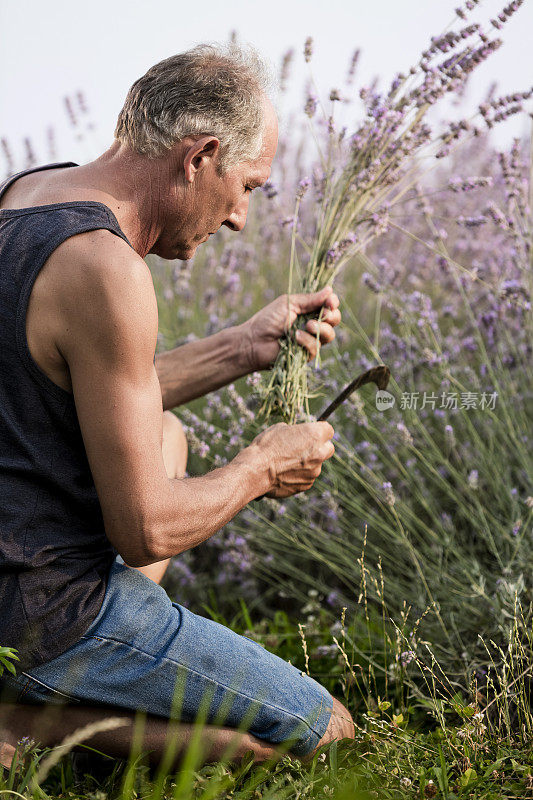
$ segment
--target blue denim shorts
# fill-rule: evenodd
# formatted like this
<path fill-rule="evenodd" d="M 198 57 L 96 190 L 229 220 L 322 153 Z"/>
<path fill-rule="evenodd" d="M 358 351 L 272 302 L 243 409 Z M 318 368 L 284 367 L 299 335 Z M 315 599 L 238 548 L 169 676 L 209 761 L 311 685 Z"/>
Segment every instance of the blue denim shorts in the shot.
<path fill-rule="evenodd" d="M 188 722 L 195 721 L 200 710 L 206 723 L 247 730 L 259 739 L 278 745 L 291 741 L 290 752 L 298 756 L 305 756 L 314 749 L 326 731 L 334 705 L 330 693 L 315 680 L 257 643 L 216 622 L 195 614 L 170 599 L 164 589 L 135 569 L 128 567 L 118 555 L 111 568 L 104 600 L 99 613 L 79 641 L 55 659 L 14 677 L 5 673 L 0 682 L 13 701 L 23 703 L 75 703 L 121 707 Z"/>

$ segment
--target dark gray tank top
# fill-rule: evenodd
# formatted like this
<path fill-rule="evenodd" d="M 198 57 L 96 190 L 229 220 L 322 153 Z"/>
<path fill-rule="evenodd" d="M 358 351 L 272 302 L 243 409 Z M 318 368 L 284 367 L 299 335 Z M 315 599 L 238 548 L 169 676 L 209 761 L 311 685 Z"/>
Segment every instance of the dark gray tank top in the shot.
<path fill-rule="evenodd" d="M 26 312 L 31 290 L 38 273 L 53 251 L 70 236 L 96 229 L 108 229 L 131 245 L 108 206 L 95 201 L 73 201 L 13 210 L 0 210 L 0 645 L 17 648 L 21 661 L 16 663 L 17 671 L 38 665 L 59 655 L 81 637 L 98 613 L 104 597 L 108 571 L 117 552 L 107 539 L 101 510 L 81 434 L 73 395 L 53 382 L 31 357 L 26 338 Z M 18 173 L 0 185 L 0 197 L 17 178 L 38 170 L 79 166 L 71 161 L 48 165 Z"/>

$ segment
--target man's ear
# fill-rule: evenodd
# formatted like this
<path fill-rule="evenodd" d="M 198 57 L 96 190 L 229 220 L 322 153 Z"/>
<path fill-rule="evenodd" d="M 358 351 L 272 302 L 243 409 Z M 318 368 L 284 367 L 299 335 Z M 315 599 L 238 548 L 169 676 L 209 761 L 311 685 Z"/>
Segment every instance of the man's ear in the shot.
<path fill-rule="evenodd" d="M 218 158 L 220 143 L 216 137 L 207 135 L 199 138 L 192 143 L 185 152 L 184 159 L 184 164 L 185 180 L 189 183 L 193 183 L 199 173 L 211 163 L 215 163 Z"/>

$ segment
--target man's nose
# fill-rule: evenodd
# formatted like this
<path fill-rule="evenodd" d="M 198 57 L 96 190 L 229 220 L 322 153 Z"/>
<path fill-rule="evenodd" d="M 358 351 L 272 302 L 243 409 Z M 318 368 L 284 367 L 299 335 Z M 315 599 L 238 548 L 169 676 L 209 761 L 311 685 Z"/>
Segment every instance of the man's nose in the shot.
<path fill-rule="evenodd" d="M 223 224 L 235 231 L 241 231 L 244 227 L 246 223 L 249 201 L 248 195 L 233 211 L 224 222 Z"/>

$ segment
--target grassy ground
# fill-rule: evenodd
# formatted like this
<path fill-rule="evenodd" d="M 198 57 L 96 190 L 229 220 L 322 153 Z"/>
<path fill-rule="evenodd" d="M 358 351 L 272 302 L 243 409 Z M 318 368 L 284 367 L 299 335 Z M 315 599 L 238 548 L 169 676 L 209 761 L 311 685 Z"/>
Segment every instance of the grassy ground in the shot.
<path fill-rule="evenodd" d="M 109 798 L 242 798 L 413 798 L 533 798 L 533 754 L 529 733 L 532 724 L 526 676 L 512 675 L 512 656 L 519 651 L 519 642 L 510 642 L 507 675 L 494 673 L 490 681 L 472 686 L 472 693 L 455 692 L 428 651 L 426 660 L 407 656 L 393 630 L 385 631 L 383 651 L 370 650 L 366 627 L 378 625 L 378 618 L 360 608 L 360 623 L 341 618 L 332 624 L 330 613 L 317 612 L 311 623 L 297 623 L 279 610 L 272 619 L 253 624 L 243 603 L 231 620 L 213 616 L 252 637 L 318 679 L 351 708 L 358 730 L 354 741 L 344 740 L 326 747 L 306 766 L 288 755 L 277 763 L 254 765 L 250 757 L 238 765 L 227 763 L 201 766 L 201 730 L 197 747 L 191 747 L 178 774 L 150 769 L 141 754 L 133 754 L 128 763 L 84 751 L 88 756 L 65 754 L 58 763 L 42 771 L 50 752 L 26 741 L 20 742 L 16 767 L 0 779 L 0 794 L 7 796 L 101 799 Z M 320 605 L 322 598 L 311 595 L 308 606 Z M 59 757 L 60 749 L 51 753 Z"/>

